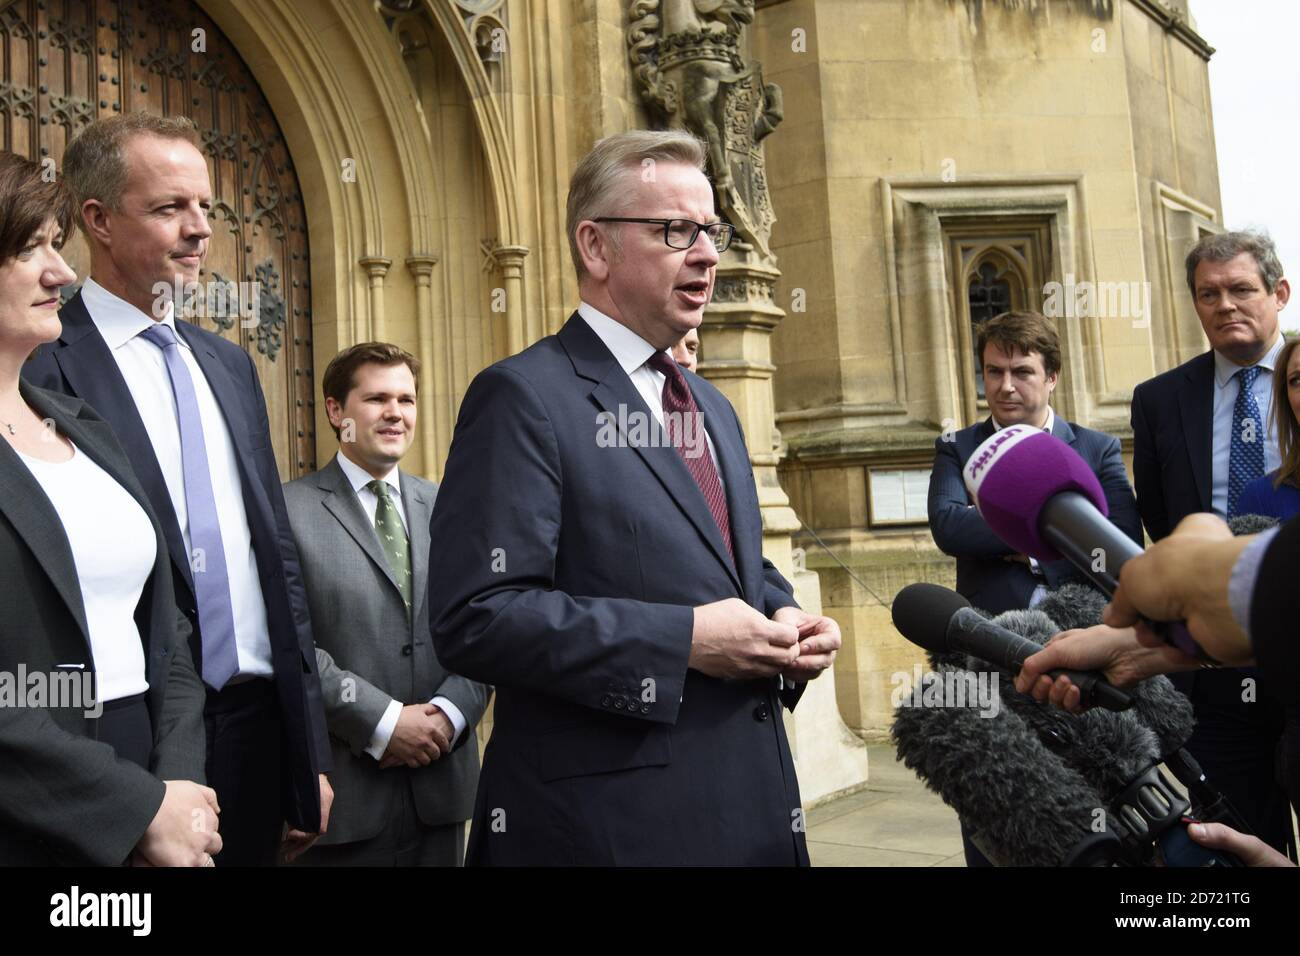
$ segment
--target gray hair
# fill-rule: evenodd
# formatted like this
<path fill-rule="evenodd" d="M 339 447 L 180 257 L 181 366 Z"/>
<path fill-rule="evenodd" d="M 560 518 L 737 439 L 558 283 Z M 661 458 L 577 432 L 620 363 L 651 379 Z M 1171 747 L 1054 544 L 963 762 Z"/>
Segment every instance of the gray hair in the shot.
<path fill-rule="evenodd" d="M 623 211 L 618 200 L 627 198 L 628 190 L 625 181 L 627 174 L 646 167 L 647 162 L 678 162 L 704 171 L 706 155 L 704 146 L 698 138 L 685 131 L 631 130 L 602 138 L 578 165 L 571 178 L 566 209 L 566 231 L 578 279 L 582 279 L 586 271 L 578 249 L 576 234 L 580 222 Z M 618 231 L 611 230 L 611 241 L 617 249 Z"/>
<path fill-rule="evenodd" d="M 1224 232 L 1206 236 L 1197 242 L 1189 252 L 1185 261 L 1187 283 L 1192 295 L 1196 295 L 1195 280 L 1196 268 L 1201 261 L 1228 262 L 1243 253 L 1248 253 L 1254 258 L 1261 278 L 1268 292 L 1272 294 L 1283 275 L 1283 270 L 1274 243 L 1266 232 L 1249 230 Z"/>
<path fill-rule="evenodd" d="M 198 147 L 197 126 L 191 119 L 181 116 L 166 117 L 146 112 L 133 112 L 110 116 L 92 122 L 67 145 L 63 160 L 63 176 L 74 198 L 77 220 L 85 230 L 82 208 L 87 200 L 96 199 L 110 209 L 117 210 L 128 178 L 128 171 L 124 155 L 124 146 L 131 138 L 141 135 L 151 135 L 169 139 L 182 139 Z"/>

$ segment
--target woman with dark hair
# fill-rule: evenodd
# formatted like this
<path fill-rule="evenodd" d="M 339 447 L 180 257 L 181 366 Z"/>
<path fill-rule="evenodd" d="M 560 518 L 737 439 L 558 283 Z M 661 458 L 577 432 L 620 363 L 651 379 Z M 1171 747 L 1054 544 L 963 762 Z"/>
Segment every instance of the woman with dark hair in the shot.
<path fill-rule="evenodd" d="M 1273 395 L 1270 414 L 1276 431 L 1281 464 L 1277 470 L 1249 483 L 1244 487 L 1238 500 L 1237 514 L 1258 514 L 1284 520 L 1300 513 L 1300 336 L 1289 340 L 1279 354 L 1274 370 Z"/>
<path fill-rule="evenodd" d="M 70 196 L 43 166 L 8 152 L 0 152 L 0 574 L 4 606 L 0 619 L 0 861 L 0 865 L 101 864 L 210 865 L 219 848 L 216 793 L 204 786 L 204 689 L 192 664 L 186 619 L 175 606 L 170 563 L 159 526 L 123 452 L 106 423 L 82 402 L 21 382 L 20 368 L 37 347 L 60 336 L 60 289 L 77 278 L 59 253 L 75 214 Z"/>

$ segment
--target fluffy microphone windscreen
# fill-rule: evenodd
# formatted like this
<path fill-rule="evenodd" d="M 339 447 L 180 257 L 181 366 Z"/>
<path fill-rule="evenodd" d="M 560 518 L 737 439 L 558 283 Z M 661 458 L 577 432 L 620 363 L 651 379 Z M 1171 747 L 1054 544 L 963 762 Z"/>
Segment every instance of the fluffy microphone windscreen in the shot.
<path fill-rule="evenodd" d="M 965 484 L 980 514 L 993 532 L 1005 543 L 1020 552 L 1042 561 L 1062 560 L 1062 556 L 1042 538 L 1038 526 L 1039 515 L 1048 501 L 1061 492 L 1076 491 L 1088 498 L 1103 516 L 1108 515 L 1108 506 L 1096 474 L 1069 445 L 1038 428 L 1015 424 L 998 431 L 976 449 L 963 468 Z"/>
<path fill-rule="evenodd" d="M 908 641 L 926 650 L 936 653 L 947 652 L 947 627 L 953 615 L 962 608 L 970 606 L 969 602 L 961 595 L 949 589 L 930 583 L 915 583 L 905 587 L 898 592 L 892 604 L 892 619 L 895 627 Z"/>

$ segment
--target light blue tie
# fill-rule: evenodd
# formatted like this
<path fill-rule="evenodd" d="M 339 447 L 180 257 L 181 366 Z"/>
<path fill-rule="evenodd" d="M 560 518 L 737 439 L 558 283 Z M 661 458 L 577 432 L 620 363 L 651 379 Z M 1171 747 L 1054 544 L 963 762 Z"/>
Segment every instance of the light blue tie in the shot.
<path fill-rule="evenodd" d="M 1264 475 L 1265 463 L 1264 442 L 1267 440 L 1258 403 L 1253 391 L 1253 385 L 1262 370 L 1257 366 L 1241 369 L 1233 376 L 1239 379 L 1239 391 L 1234 405 L 1230 448 L 1227 516 L 1231 518 L 1237 514 L 1238 500 L 1246 484 Z"/>
<path fill-rule="evenodd" d="M 162 350 L 173 389 L 181 443 L 185 498 L 190 532 L 191 562 L 202 645 L 202 677 L 208 685 L 219 691 L 238 671 L 239 667 L 228 574 L 198 402 L 191 374 L 183 359 L 173 329 L 159 321 L 140 334 Z"/>

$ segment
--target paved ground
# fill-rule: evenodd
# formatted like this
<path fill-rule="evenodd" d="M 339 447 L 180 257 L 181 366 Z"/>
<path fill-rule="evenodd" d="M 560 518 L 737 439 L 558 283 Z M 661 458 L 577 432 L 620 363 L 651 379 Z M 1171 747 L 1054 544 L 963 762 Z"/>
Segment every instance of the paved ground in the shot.
<path fill-rule="evenodd" d="M 869 783 L 866 789 L 809 810 L 807 838 L 813 866 L 965 866 L 956 814 L 920 782 L 914 773 L 896 761 L 892 744 L 869 745 Z"/>

